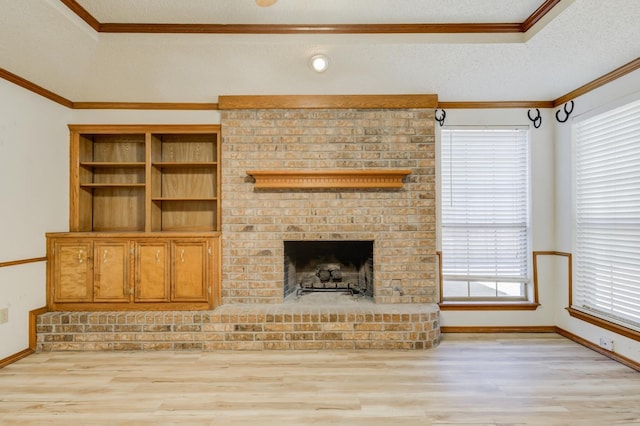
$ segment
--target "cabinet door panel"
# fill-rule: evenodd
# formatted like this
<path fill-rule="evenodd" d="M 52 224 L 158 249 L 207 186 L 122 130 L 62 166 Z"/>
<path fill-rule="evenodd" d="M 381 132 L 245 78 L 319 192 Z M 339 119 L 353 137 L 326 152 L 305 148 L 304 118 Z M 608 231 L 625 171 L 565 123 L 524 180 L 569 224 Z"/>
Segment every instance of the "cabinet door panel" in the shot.
<path fill-rule="evenodd" d="M 91 302 L 93 297 L 92 268 L 91 250 L 92 246 L 91 242 L 74 241 L 76 242 L 62 242 L 57 241 L 54 245 L 54 302 Z"/>
<path fill-rule="evenodd" d="M 160 302 L 169 301 L 169 267 L 168 244 L 165 242 L 149 242 L 141 241 L 136 243 L 135 258 L 135 302 Z"/>
<path fill-rule="evenodd" d="M 129 245 L 128 241 L 96 241 L 94 245 L 94 302 L 129 302 L 130 297 L 129 294 Z"/>
<path fill-rule="evenodd" d="M 176 241 L 172 242 L 172 260 L 173 270 L 171 291 L 172 301 L 199 301 L 206 302 L 208 292 L 207 265 L 208 243 L 204 240 L 197 240 L 195 241 Z"/>

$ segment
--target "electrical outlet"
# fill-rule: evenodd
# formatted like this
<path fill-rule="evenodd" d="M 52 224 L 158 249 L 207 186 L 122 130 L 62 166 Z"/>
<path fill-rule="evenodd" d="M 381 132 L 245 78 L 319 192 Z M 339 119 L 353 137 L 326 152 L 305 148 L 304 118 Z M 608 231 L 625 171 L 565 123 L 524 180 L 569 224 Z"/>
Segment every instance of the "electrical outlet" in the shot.
<path fill-rule="evenodd" d="M 612 339 L 606 338 L 600 338 L 599 341 L 599 346 L 607 350 L 612 351 L 613 351 L 614 343 Z"/>
<path fill-rule="evenodd" d="M 1 308 L 0 311 L 0 324 L 9 322 L 8 321 L 8 307 L 6 308 Z"/>

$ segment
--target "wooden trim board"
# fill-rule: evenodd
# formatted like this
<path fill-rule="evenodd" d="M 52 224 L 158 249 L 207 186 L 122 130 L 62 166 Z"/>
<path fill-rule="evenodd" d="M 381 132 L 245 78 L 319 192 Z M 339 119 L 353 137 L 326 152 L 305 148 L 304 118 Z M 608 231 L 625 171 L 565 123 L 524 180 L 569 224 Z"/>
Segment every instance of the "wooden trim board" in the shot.
<path fill-rule="evenodd" d="M 427 109 L 436 108 L 438 104 L 437 95 L 414 95 L 409 94 L 405 95 L 278 95 L 272 96 L 268 95 L 260 96 L 219 96 L 218 108 L 222 110 L 255 109 L 375 109 L 392 108 L 396 109 L 413 108 L 422 108 Z"/>
<path fill-rule="evenodd" d="M 0 268 L 2 267 L 6 267 L 24 264 L 41 262 L 46 261 L 47 261 L 47 257 L 36 257 L 38 258 L 33 258 L 23 259 L 11 261 L 4 262 L 0 262 Z"/>
<path fill-rule="evenodd" d="M 29 311 L 29 347 L 21 351 L 3 359 L 0 359 L 0 368 L 2 368 L 36 352 L 37 340 L 37 316 L 44 313 L 48 312 L 47 306 L 39 308 Z"/>

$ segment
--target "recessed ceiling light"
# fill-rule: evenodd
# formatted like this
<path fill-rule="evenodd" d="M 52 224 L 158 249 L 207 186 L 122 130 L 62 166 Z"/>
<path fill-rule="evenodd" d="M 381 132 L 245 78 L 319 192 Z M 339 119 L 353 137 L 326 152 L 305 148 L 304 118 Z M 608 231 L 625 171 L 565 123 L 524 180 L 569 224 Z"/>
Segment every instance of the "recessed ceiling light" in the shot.
<path fill-rule="evenodd" d="M 329 58 L 325 55 L 321 54 L 317 54 L 312 56 L 309 63 L 312 69 L 317 72 L 320 73 L 324 72 L 328 67 L 329 65 Z"/>
<path fill-rule="evenodd" d="M 277 2 L 277 0 L 256 0 L 256 4 L 261 7 L 267 7 L 271 6 Z"/>

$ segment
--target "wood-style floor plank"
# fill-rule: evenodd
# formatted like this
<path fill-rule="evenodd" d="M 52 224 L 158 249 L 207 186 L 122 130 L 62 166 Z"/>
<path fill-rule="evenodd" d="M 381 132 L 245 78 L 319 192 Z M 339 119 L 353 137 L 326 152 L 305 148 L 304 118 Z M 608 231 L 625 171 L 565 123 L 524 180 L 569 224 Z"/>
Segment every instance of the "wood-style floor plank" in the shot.
<path fill-rule="evenodd" d="M 556 334 L 447 334 L 438 348 L 425 351 L 384 351 L 140 352 L 67 352 L 37 353 L 0 370 L 0 425 L 317 425 L 365 425 L 369 426 L 406 425 L 640 425 L 640 374 Z"/>

